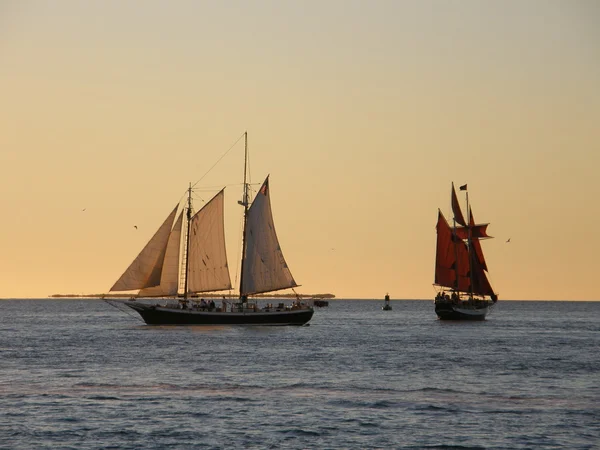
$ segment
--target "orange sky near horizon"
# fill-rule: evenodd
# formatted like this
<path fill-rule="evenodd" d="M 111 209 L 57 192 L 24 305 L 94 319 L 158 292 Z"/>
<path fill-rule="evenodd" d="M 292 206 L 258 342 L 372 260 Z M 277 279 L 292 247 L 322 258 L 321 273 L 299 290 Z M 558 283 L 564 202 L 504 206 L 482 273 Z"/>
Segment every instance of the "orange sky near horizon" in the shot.
<path fill-rule="evenodd" d="M 57 293 L 92 294 L 107 292 L 183 195 L 189 183 L 199 180 L 247 129 L 253 182 L 260 183 L 270 173 L 272 207 L 280 244 L 301 293 L 333 293 L 339 298 L 362 298 L 433 299 L 437 208 L 450 218 L 450 187 L 467 183 L 476 221 L 489 222 L 488 233 L 496 238 L 483 242 L 492 284 L 502 300 L 600 300 L 595 287 L 600 241 L 594 227 L 600 221 L 600 88 L 600 4 L 594 1 L 357 1 L 183 1 L 65 2 L 7 1 L 0 4 L 0 212 L 0 298 L 44 297 Z M 197 193 L 205 200 L 226 185 L 227 245 L 232 281 L 237 280 L 239 241 L 243 145 L 240 141 L 198 186 L 211 188 Z"/>

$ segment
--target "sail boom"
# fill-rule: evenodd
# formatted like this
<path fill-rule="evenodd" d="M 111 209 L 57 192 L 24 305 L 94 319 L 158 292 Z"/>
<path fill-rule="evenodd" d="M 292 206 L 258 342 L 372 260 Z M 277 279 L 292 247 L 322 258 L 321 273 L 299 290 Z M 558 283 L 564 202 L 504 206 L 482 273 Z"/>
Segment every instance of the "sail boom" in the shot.
<path fill-rule="evenodd" d="M 250 292 L 244 292 L 244 295 L 250 295 L 248 296 L 262 294 L 266 293 L 279 291 L 293 288 L 299 287 L 302 285 L 295 284 L 297 285 L 287 287 L 274 289 L 258 291 Z"/>
<path fill-rule="evenodd" d="M 188 294 L 192 295 L 195 294 L 209 293 L 212 292 L 227 291 L 231 289 L 229 288 L 224 288 L 222 289 L 215 289 L 199 290 L 189 291 L 188 289 Z"/>
<path fill-rule="evenodd" d="M 139 293 L 134 297 L 139 298 L 174 298 L 177 296 L 175 295 L 170 294 L 162 293 L 164 294 L 156 293 L 151 293 L 145 294 L 147 293 L 142 294 L 141 292 L 137 292 Z"/>

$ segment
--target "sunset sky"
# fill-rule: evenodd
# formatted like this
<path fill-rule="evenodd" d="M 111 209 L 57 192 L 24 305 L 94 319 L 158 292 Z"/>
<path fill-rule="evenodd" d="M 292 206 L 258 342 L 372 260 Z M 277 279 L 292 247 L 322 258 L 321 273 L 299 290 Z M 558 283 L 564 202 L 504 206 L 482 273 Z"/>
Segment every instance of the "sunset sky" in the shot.
<path fill-rule="evenodd" d="M 270 173 L 271 201 L 281 247 L 301 293 L 333 293 L 339 298 L 383 298 L 387 291 L 393 299 L 433 299 L 437 208 L 450 218 L 450 184 L 467 185 L 476 222 L 489 222 L 488 233 L 496 238 L 483 242 L 492 284 L 502 300 L 600 300 L 596 282 L 600 267 L 600 95 L 600 2 L 591 1 L 382 1 L 62 1 L 0 1 L 0 298 L 43 297 L 56 293 L 106 293 L 167 216 L 191 182 L 197 182 L 237 140 L 230 152 L 199 182 L 197 195 L 205 201 L 225 185 L 227 244 L 232 281 L 239 282 L 240 208 L 244 131 L 248 130 L 252 181 L 259 184 Z"/>

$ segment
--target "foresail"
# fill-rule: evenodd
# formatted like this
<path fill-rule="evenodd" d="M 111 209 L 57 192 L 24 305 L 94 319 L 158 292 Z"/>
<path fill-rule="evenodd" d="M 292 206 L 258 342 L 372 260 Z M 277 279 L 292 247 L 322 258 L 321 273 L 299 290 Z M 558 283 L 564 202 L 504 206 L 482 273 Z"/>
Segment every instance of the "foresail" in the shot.
<path fill-rule="evenodd" d="M 177 295 L 179 284 L 180 264 L 181 242 L 181 235 L 183 223 L 183 209 L 179 215 L 177 220 L 171 231 L 166 249 L 160 280 L 159 286 L 151 287 L 140 290 L 138 297 L 150 297 L 173 296 Z"/>
<path fill-rule="evenodd" d="M 190 228 L 188 266 L 187 270 L 188 278 L 188 292 L 202 292 L 231 289 L 231 281 L 227 261 L 224 230 L 224 191 L 222 190 L 197 213 L 192 218 Z"/>
<path fill-rule="evenodd" d="M 295 281 L 287 265 L 280 247 L 275 230 L 270 201 L 269 179 L 267 177 L 248 211 L 245 233 L 245 239 L 246 247 L 242 278 L 241 294 L 246 295 L 274 291 L 298 286 Z"/>
<path fill-rule="evenodd" d="M 159 285 L 161 272 L 171 228 L 178 206 L 177 205 L 154 235 L 109 291 L 124 291 L 141 289 Z"/>

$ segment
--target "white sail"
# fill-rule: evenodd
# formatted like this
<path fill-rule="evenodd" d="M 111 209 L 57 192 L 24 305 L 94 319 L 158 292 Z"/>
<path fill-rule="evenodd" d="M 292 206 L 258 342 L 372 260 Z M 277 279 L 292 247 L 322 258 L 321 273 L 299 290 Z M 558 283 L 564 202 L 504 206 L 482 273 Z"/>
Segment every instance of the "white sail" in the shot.
<path fill-rule="evenodd" d="M 243 267 L 241 294 L 246 295 L 268 292 L 298 286 L 295 281 L 284 259 L 276 234 L 271 210 L 269 186 L 267 177 L 248 211 L 245 232 L 245 242 L 246 246 Z"/>
<path fill-rule="evenodd" d="M 176 206 L 158 230 L 135 259 L 112 287 L 109 291 L 124 291 L 140 289 L 159 285 L 161 272 L 171 228 L 178 206 Z"/>
<path fill-rule="evenodd" d="M 159 286 L 151 287 L 140 290 L 137 296 L 144 297 L 176 296 L 178 292 L 179 283 L 180 265 L 181 236 L 183 221 L 183 209 L 171 231 L 166 249 Z"/>
<path fill-rule="evenodd" d="M 222 190 L 199 211 L 192 218 L 190 225 L 189 248 L 187 275 L 188 279 L 188 292 L 202 292 L 231 289 L 231 281 L 227 261 L 224 231 L 224 191 Z"/>

